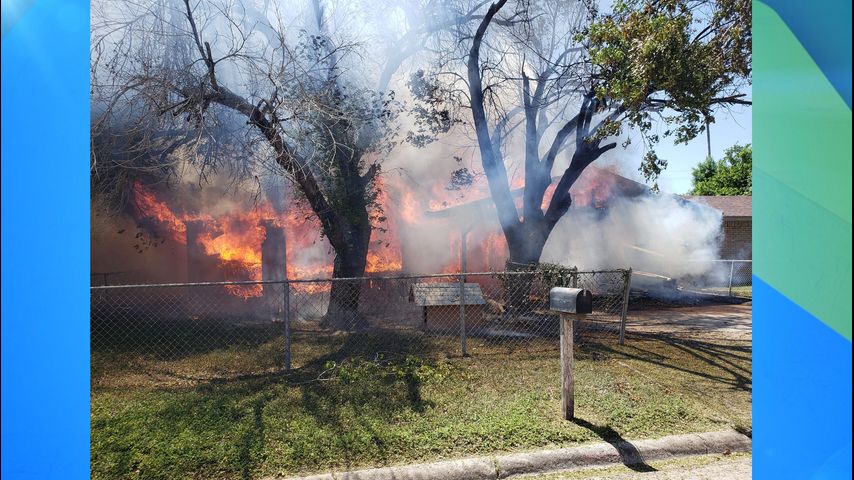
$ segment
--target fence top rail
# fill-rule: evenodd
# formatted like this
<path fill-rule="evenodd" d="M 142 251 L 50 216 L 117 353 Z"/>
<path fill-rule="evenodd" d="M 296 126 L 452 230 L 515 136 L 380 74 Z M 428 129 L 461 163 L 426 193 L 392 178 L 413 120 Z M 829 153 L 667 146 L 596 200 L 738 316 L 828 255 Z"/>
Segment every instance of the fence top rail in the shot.
<path fill-rule="evenodd" d="M 494 271 L 492 272 L 475 272 L 411 275 L 334 278 L 294 279 L 258 281 L 232 281 L 210 282 L 165 283 L 147 284 L 133 284 L 90 286 L 90 290 L 106 290 L 144 288 L 190 287 L 215 286 L 236 286 L 269 285 L 313 283 L 325 283 L 355 281 L 392 280 L 409 280 L 439 278 L 454 278 L 478 276 L 500 276 L 531 275 L 539 273 L 535 271 Z M 625 275 L 630 269 L 611 269 L 609 270 L 571 270 L 570 273 L 574 275 L 619 274 Z"/>
<path fill-rule="evenodd" d="M 748 263 L 752 263 L 752 259 L 712 259 L 708 260 L 687 260 L 686 263 L 715 263 L 713 262 L 724 263 L 739 262 Z"/>

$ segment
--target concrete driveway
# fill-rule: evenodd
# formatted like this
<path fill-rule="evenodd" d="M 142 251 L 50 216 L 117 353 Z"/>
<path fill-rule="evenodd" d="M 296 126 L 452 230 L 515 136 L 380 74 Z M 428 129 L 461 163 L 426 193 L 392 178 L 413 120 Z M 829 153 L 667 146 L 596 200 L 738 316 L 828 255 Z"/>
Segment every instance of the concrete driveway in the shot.
<path fill-rule="evenodd" d="M 627 331 L 633 333 L 663 335 L 689 339 L 720 339 L 737 340 L 750 342 L 752 338 L 752 301 L 740 304 L 717 304 L 687 307 L 678 307 L 651 309 L 628 312 L 627 325 Z"/>

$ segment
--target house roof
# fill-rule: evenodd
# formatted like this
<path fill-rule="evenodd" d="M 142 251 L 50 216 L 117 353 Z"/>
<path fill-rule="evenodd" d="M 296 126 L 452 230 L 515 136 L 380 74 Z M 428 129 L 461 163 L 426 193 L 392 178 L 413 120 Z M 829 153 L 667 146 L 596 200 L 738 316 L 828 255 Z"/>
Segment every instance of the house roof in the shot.
<path fill-rule="evenodd" d="M 752 217 L 752 196 L 745 195 L 743 196 L 683 196 L 687 200 L 706 205 L 722 212 L 725 219 L 735 217 L 748 218 Z"/>
<path fill-rule="evenodd" d="M 590 165 L 585 171 L 583 178 L 594 177 L 601 181 L 606 181 L 614 192 L 624 197 L 634 197 L 649 192 L 649 187 L 643 184 L 617 174 L 607 169 L 600 168 Z M 490 215 L 494 206 L 490 195 L 471 201 L 437 210 L 429 210 L 425 212 L 430 217 L 445 217 L 459 213 L 476 213 L 482 215 Z M 521 197 L 524 193 L 524 186 L 511 189 L 511 196 L 515 198 Z M 582 187 L 585 182 L 577 182 L 569 191 L 575 195 L 577 189 Z M 552 186 L 560 181 L 560 176 L 552 177 Z"/>
<path fill-rule="evenodd" d="M 460 304 L 460 283 L 417 283 L 412 285 L 409 296 L 410 302 L 414 302 L 417 306 L 448 306 Z M 464 283 L 464 297 L 466 305 L 483 305 L 486 303 L 479 284 L 475 283 Z"/>

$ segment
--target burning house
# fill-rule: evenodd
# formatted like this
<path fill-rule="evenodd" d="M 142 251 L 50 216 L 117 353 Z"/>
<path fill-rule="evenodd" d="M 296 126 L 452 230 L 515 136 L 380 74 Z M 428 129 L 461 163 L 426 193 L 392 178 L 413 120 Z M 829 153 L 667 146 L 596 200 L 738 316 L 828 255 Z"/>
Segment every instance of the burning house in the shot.
<path fill-rule="evenodd" d="M 92 271 L 124 271 L 138 269 L 135 283 L 238 281 L 264 281 L 329 278 L 332 271 L 333 252 L 323 237 L 313 216 L 298 208 L 275 209 L 267 202 L 243 202 L 217 199 L 211 210 L 216 212 L 183 211 L 178 201 L 170 202 L 170 192 L 158 192 L 137 184 L 133 190 L 134 219 L 154 231 L 166 245 L 135 255 L 133 266 L 123 262 L 126 256 L 111 256 L 113 263 L 101 265 Z M 451 191 L 441 179 L 421 189 L 395 177 L 383 179 L 377 200 L 382 208 L 383 221 L 373 232 L 367 258 L 366 276 L 379 275 L 456 273 L 463 269 L 469 272 L 504 271 L 508 257 L 507 245 L 498 223 L 494 205 L 483 182 L 474 185 L 466 192 Z M 630 266 L 643 271 L 644 263 L 655 266 L 646 269 L 666 277 L 672 276 L 667 268 L 658 268 L 662 250 L 670 252 L 673 248 L 655 244 L 661 236 L 645 239 L 642 235 L 661 230 L 650 224 L 642 225 L 642 233 L 624 229 L 625 218 L 609 223 L 608 216 L 629 202 L 666 196 L 650 195 L 647 186 L 619 175 L 611 170 L 590 166 L 571 189 L 573 203 L 564 226 L 558 225 L 553 235 L 559 251 L 544 251 L 544 261 L 576 265 L 585 268 L 624 268 Z M 280 299 L 283 294 L 275 285 L 232 285 L 227 287 L 228 294 L 239 300 Z M 309 293 L 328 293 L 329 283 L 298 283 L 290 287 Z M 678 240 L 689 256 L 709 242 L 704 232 L 698 242 Z M 607 238 L 580 238 L 594 231 L 593 224 L 621 232 L 607 232 Z M 559 256 L 578 253 L 586 261 L 591 255 L 583 250 L 585 242 L 599 256 L 586 262 Z M 514 180 L 511 193 L 518 203 L 522 201 L 523 184 Z M 652 223 L 659 221 L 662 214 L 641 205 Z M 553 182 L 546 192 L 544 202 L 549 202 L 557 182 Z M 572 248 L 567 248 L 565 235 L 571 235 Z M 372 285 L 362 295 L 370 299 Z M 694 220 L 689 218 L 682 223 L 689 225 Z M 674 227 L 685 231 L 684 224 Z M 165 253 L 169 260 L 160 261 Z"/>
<path fill-rule="evenodd" d="M 448 230 L 446 242 L 454 254 L 452 260 L 445 271 L 458 271 L 461 264 L 466 261 L 467 271 L 501 271 L 505 269 L 508 256 L 507 246 L 496 217 L 495 208 L 490 197 L 484 197 L 479 199 L 442 208 L 429 210 L 425 216 L 428 220 L 450 222 L 460 226 Z M 594 216 L 600 217 L 604 215 L 612 201 L 619 198 L 633 198 L 649 193 L 649 188 L 644 185 L 617 174 L 609 170 L 591 166 L 583 173 L 581 180 L 572 187 L 573 208 L 592 212 Z M 560 178 L 555 178 L 545 194 L 544 205 L 548 204 Z M 524 186 L 518 186 L 510 192 L 519 204 L 524 191 Z"/>
<path fill-rule="evenodd" d="M 326 278 L 331 275 L 331 249 L 320 236 L 311 216 L 297 211 L 277 212 L 268 204 L 241 206 L 236 203 L 219 215 L 183 212 L 170 204 L 167 193 L 160 194 L 138 183 L 133 190 L 134 218 L 166 243 L 163 248 L 142 252 L 143 261 L 130 266 L 119 256 L 114 264 L 99 266 L 92 271 L 110 271 L 139 270 L 137 283 L 166 282 L 199 282 Z M 479 192 L 470 193 L 466 198 L 450 195 L 438 180 L 429 191 L 420 193 L 407 184 L 390 183 L 381 189 L 379 199 L 386 221 L 374 233 L 368 254 L 366 271 L 368 275 L 404 273 L 450 273 L 459 271 L 462 224 L 467 228 L 468 271 L 503 270 L 507 255 L 507 247 L 499 228 L 491 199 L 484 193 L 481 198 L 469 200 Z M 627 196 L 640 195 L 647 187 L 605 170 L 592 167 L 573 188 L 574 207 L 602 210 L 613 195 Z M 265 296 L 263 288 L 234 288 L 234 294 L 248 298 Z M 152 260 L 168 252 L 170 257 L 184 258 L 185 269 L 176 267 L 174 258 L 163 265 Z M 521 199 L 522 189 L 520 184 L 513 191 L 514 198 Z M 146 267 L 155 265 L 159 271 L 171 267 L 168 273 L 149 271 Z"/>

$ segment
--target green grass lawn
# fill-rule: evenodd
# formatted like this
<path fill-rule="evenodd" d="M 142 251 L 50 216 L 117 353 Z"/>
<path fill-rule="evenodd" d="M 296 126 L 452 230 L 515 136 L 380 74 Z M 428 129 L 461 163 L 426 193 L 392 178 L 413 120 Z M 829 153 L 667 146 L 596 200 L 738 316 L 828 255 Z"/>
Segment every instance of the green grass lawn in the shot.
<path fill-rule="evenodd" d="M 745 286 L 733 286 L 731 289 L 727 287 L 705 288 L 700 291 L 716 295 L 737 297 L 741 298 L 752 299 L 752 285 Z"/>
<path fill-rule="evenodd" d="M 749 286 L 744 286 L 732 287 L 732 295 L 738 297 L 748 298 L 752 298 L 752 285 L 747 285 Z"/>
<path fill-rule="evenodd" d="M 472 358 L 436 355 L 435 351 L 453 352 L 457 339 L 435 340 L 432 359 L 390 354 L 366 360 L 341 360 L 345 345 L 356 340 L 379 352 L 385 339 L 344 335 L 322 341 L 312 333 L 297 334 L 293 348 L 295 371 L 281 374 L 281 338 L 258 344 L 199 352 L 190 356 L 165 358 L 135 354 L 93 355 L 93 379 L 91 399 L 91 470 L 94 479 L 242 479 L 384 465 L 579 444 L 592 441 L 652 437 L 730 427 L 751 430 L 751 352 L 749 343 L 704 342 L 629 336 L 623 347 L 610 340 L 586 343 L 576 349 L 576 422 L 559 419 L 559 360 L 552 341 L 526 348 L 484 345 L 471 338 Z"/>

